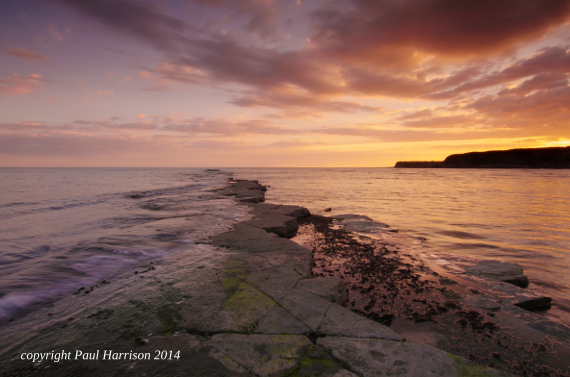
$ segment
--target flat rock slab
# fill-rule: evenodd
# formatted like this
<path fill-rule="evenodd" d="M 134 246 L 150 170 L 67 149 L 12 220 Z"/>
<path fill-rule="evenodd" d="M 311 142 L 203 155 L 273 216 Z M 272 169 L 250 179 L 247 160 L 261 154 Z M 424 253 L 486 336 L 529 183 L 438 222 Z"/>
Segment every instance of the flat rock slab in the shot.
<path fill-rule="evenodd" d="M 284 215 L 289 216 L 295 217 L 297 219 L 303 218 L 309 216 L 310 212 L 307 208 L 298 206 L 288 205 L 280 205 L 279 207 L 274 210 Z"/>
<path fill-rule="evenodd" d="M 275 335 L 276 334 L 299 335 L 308 334 L 311 330 L 306 325 L 293 315 L 280 306 L 274 308 L 258 322 L 256 327 L 253 332 L 257 334 Z"/>
<path fill-rule="evenodd" d="M 246 222 L 246 223 L 264 230 L 268 232 L 275 233 L 281 237 L 288 238 L 295 236 L 298 229 L 297 219 L 311 215 L 310 214 L 309 210 L 303 207 L 287 205 L 279 205 L 267 203 L 256 203 L 248 205 L 255 219 Z"/>
<path fill-rule="evenodd" d="M 245 223 L 259 228 L 271 233 L 276 233 L 279 237 L 288 238 L 295 236 L 298 229 L 298 224 L 296 218 L 276 213 L 264 213 L 262 214 L 258 214 L 255 219 L 247 221 Z"/>
<path fill-rule="evenodd" d="M 317 344 L 331 351 L 333 356 L 348 366 L 351 371 L 365 377 L 402 376 L 412 377 L 473 376 L 501 376 L 504 375 L 495 370 L 472 364 L 461 358 L 455 357 L 448 353 L 431 346 L 417 343 L 372 339 L 360 339 L 328 336 L 317 340 Z"/>
<path fill-rule="evenodd" d="M 347 287 L 343 280 L 339 278 L 317 277 L 310 279 L 305 279 L 298 282 L 297 287 L 298 288 L 312 293 L 318 295 L 328 301 L 342 305 L 346 302 L 348 293 Z"/>
<path fill-rule="evenodd" d="M 264 185 L 259 184 L 257 180 L 234 180 L 229 182 L 227 187 L 218 191 L 221 195 L 226 196 L 234 196 L 237 200 L 241 202 L 258 203 L 265 201 L 265 192 L 267 189 Z"/>
<path fill-rule="evenodd" d="M 464 267 L 467 274 L 494 279 L 521 287 L 526 288 L 529 283 L 528 277 L 523 273 L 523 269 L 517 264 L 506 262 L 490 260 L 486 260 L 477 263 L 477 264 Z"/>
<path fill-rule="evenodd" d="M 239 373 L 248 372 L 257 376 L 280 376 L 286 371 L 293 369 L 306 350 L 312 344 L 306 336 L 294 335 L 262 335 L 254 334 L 250 335 L 234 334 L 216 334 L 209 340 L 208 345 L 214 348 L 218 352 L 212 352 L 211 356 L 217 359 L 227 368 Z"/>
<path fill-rule="evenodd" d="M 387 224 L 381 222 L 375 221 L 366 216 L 349 214 L 343 214 L 332 217 L 340 221 L 340 224 L 347 230 L 352 232 L 367 233 L 392 232 L 398 232 L 398 229 L 392 228 Z"/>
<path fill-rule="evenodd" d="M 355 338 L 370 338 L 385 339 L 395 341 L 403 341 L 402 337 L 387 327 L 379 323 L 360 316 L 343 307 L 336 305 L 332 305 L 327 312 L 323 320 L 319 329 L 320 333 L 327 336 L 341 336 Z"/>
<path fill-rule="evenodd" d="M 296 251 L 302 251 L 312 255 L 309 250 L 291 241 L 281 238 L 275 234 L 266 232 L 265 230 L 251 224 L 242 223 L 238 223 L 233 231 L 226 232 L 212 238 L 211 243 L 217 246 L 229 248 L 239 251 L 251 253 L 264 253 L 277 251 L 281 251 L 285 253 Z"/>
<path fill-rule="evenodd" d="M 183 328 L 192 333 L 240 332 L 245 333 L 277 304 L 273 299 L 243 278 L 243 270 L 240 264 L 232 260 L 227 260 L 224 265 L 225 271 L 218 270 L 208 271 L 198 277 L 202 284 L 198 285 L 184 282 L 177 283 L 175 287 L 185 292 L 188 297 L 180 307 L 180 320 Z"/>
<path fill-rule="evenodd" d="M 325 316 L 328 310 L 333 304 L 317 295 L 311 293 L 297 288 L 295 288 L 281 300 L 278 302 L 282 307 L 302 322 L 313 332 L 318 331 Z"/>

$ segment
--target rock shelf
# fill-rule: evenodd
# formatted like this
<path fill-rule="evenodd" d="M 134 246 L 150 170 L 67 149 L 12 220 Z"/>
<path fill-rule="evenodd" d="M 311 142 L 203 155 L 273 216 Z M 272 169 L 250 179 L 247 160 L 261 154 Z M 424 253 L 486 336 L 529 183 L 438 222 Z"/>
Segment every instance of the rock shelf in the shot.
<path fill-rule="evenodd" d="M 300 231 L 299 221 L 305 224 L 310 215 L 306 208 L 263 203 L 265 187 L 254 181 L 232 181 L 218 194 L 233 197 L 249 208 L 253 218 L 236 224 L 195 247 L 209 256 L 201 259 L 180 253 L 162 258 L 138 274 L 131 272 L 111 280 L 91 291 L 88 304 L 84 295 L 70 295 L 51 306 L 17 319 L 0 330 L 0 369 L 4 376 L 71 376 L 84 375 L 119 376 L 336 376 L 499 376 L 507 373 L 483 366 L 430 345 L 407 340 L 393 328 L 342 307 L 350 301 L 351 290 L 344 278 L 327 276 L 314 277 L 315 259 L 311 250 L 289 239 Z M 24 353 L 46 352 L 75 351 L 101 353 L 98 359 L 33 362 L 21 359 Z M 118 360 L 101 360 L 104 350 L 126 355 L 150 353 L 152 360 L 134 360 L 126 356 Z M 168 358 L 170 351 L 179 352 L 179 358 Z M 490 304 L 482 301 L 474 303 L 484 307 Z M 153 360 L 158 350 L 159 360 Z"/>

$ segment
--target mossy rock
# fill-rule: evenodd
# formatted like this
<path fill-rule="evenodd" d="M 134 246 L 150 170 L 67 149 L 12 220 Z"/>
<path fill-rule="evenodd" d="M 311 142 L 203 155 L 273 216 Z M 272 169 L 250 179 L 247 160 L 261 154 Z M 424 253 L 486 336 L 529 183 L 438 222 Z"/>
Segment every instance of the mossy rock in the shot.
<path fill-rule="evenodd" d="M 305 351 L 297 366 L 285 374 L 284 377 L 307 377 L 333 375 L 340 371 L 342 368 L 332 357 L 327 351 L 320 346 L 316 345 L 310 345 Z"/>

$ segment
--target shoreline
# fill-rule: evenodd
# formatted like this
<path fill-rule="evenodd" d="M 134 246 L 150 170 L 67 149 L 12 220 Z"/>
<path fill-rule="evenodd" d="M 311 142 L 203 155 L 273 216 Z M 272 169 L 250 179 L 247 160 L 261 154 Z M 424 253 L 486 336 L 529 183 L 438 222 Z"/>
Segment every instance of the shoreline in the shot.
<path fill-rule="evenodd" d="M 18 376 L 55 375 L 61 376 L 85 373 L 148 375 L 183 375 L 191 371 L 193 375 L 216 376 L 240 376 L 307 375 L 314 372 L 324 376 L 382 375 L 386 373 L 425 376 L 428 369 L 436 375 L 454 376 L 469 371 L 483 375 L 502 375 L 496 370 L 488 369 L 429 345 L 404 340 L 402 336 L 390 328 L 354 313 L 341 305 L 349 294 L 345 283 L 339 278 L 311 277 L 314 257 L 311 251 L 288 238 L 297 232 L 297 221 L 310 215 L 306 208 L 264 203 L 265 187 L 254 181 L 235 181 L 219 191 L 220 195 L 234 198 L 250 208 L 253 219 L 241 221 L 228 230 L 196 246 L 208 253 L 208 258 L 197 261 L 186 255 L 172 255 L 148 264 L 144 270 L 104 284 L 91 293 L 97 296 L 95 308 L 81 305 L 81 296 L 69 297 L 13 323 L 7 340 L 23 338 L 19 344 L 5 345 L 0 358 L 5 374 Z M 23 352 L 48 352 L 55 348 L 68 351 L 79 350 L 85 353 L 108 350 L 118 353 L 148 353 L 152 350 L 180 352 L 180 358 L 173 360 L 74 360 L 58 363 L 33 363 L 17 358 Z M 45 325 L 23 334 L 26 322 L 43 321 Z"/>
<path fill-rule="evenodd" d="M 522 375 L 568 376 L 568 365 L 570 329 L 559 323 L 551 321 L 533 312 L 550 305 L 550 299 L 517 286 L 528 286 L 528 280 L 518 265 L 481 260 L 460 266 L 454 266 L 453 272 L 437 266 L 423 256 L 421 248 L 414 251 L 407 242 L 399 244 L 398 239 L 407 237 L 392 233 L 386 225 L 363 216 L 351 215 L 337 215 L 334 226 L 331 217 L 309 220 L 301 232 L 314 234 L 315 275 L 343 278 L 348 287 L 347 308 L 363 316 L 384 324 L 409 341 L 428 344 L 464 357 L 483 365 Z M 351 235 L 337 228 L 346 222 L 346 228 L 358 231 Z M 384 236 L 380 242 L 370 230 L 375 228 Z"/>

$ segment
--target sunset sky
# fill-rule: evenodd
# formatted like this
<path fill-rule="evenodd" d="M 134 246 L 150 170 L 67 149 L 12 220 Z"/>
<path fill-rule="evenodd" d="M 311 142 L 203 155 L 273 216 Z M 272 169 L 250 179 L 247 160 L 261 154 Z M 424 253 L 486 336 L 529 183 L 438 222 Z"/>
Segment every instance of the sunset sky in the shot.
<path fill-rule="evenodd" d="M 441 160 L 450 154 L 485 150 L 570 145 L 570 0 L 341 0 L 153 0 L 2 0 L 0 7 L 0 166 L 170 166 L 174 167 L 393 166 L 397 160 Z"/>

